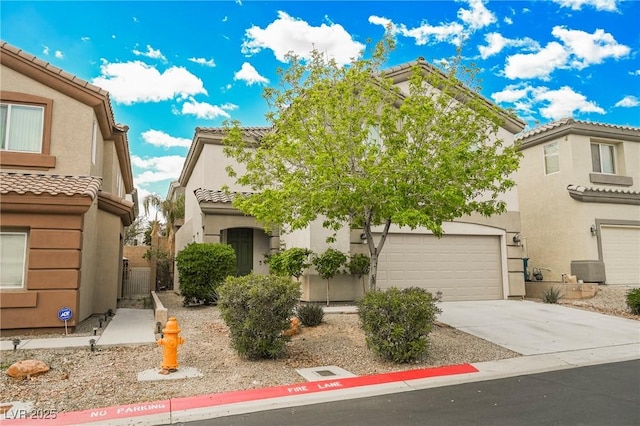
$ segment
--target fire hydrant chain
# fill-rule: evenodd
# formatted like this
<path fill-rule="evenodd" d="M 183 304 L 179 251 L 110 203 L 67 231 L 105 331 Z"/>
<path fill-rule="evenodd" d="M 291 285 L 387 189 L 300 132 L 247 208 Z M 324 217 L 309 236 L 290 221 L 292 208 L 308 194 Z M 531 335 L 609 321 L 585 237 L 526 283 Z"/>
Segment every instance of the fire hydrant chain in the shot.
<path fill-rule="evenodd" d="M 177 336 L 181 330 L 178 326 L 178 323 L 175 317 L 170 317 L 166 324 L 165 328 L 163 329 L 164 337 L 157 341 L 158 346 L 163 346 L 163 359 L 160 374 L 166 374 L 169 372 L 176 371 L 178 367 L 177 354 L 178 345 L 182 345 L 184 342 L 184 338 Z"/>

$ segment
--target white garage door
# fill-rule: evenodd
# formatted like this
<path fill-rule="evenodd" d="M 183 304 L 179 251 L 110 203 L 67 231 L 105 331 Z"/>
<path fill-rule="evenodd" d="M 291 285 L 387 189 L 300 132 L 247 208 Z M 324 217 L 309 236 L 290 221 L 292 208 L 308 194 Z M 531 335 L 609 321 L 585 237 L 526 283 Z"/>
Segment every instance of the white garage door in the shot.
<path fill-rule="evenodd" d="M 443 301 L 502 299 L 502 283 L 500 241 L 498 236 L 468 236 L 446 235 L 439 239 L 431 235 L 407 234 L 389 234 L 379 259 L 377 284 L 379 288 L 388 288 L 392 286 L 403 288 L 415 286 L 425 288 L 434 294 L 440 290 L 443 294 Z"/>
<path fill-rule="evenodd" d="M 606 284 L 632 284 L 636 285 L 640 284 L 640 227 L 636 226 L 606 226 L 602 225 L 601 230 L 602 250 L 603 260 L 605 264 Z"/>

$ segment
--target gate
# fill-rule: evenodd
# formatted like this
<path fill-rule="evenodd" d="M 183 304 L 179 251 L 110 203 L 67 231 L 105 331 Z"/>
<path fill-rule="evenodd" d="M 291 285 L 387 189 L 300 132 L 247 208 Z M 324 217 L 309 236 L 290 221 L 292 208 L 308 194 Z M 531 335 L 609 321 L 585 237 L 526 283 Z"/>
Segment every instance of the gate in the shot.
<path fill-rule="evenodd" d="M 123 291 L 122 298 L 133 298 L 143 296 L 149 296 L 151 291 L 150 286 L 150 267 L 131 267 L 123 280 Z"/>

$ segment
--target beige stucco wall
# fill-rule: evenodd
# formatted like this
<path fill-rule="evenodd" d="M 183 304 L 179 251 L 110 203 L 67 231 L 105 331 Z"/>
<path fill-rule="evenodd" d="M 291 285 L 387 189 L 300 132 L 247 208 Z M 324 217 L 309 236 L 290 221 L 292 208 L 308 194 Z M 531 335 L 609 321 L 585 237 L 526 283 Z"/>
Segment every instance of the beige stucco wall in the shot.
<path fill-rule="evenodd" d="M 93 304 L 95 288 L 95 279 L 97 272 L 99 231 L 98 226 L 98 210 L 96 199 L 88 212 L 84 216 L 84 228 L 82 236 L 83 243 L 82 246 L 82 253 L 79 298 L 79 319 L 82 320 L 93 314 Z"/>
<path fill-rule="evenodd" d="M 94 312 L 101 313 L 113 308 L 115 312 L 118 293 L 121 288 L 121 261 L 122 257 L 120 249 L 121 245 L 120 237 L 123 233 L 123 227 L 120 218 L 114 215 L 102 211 L 98 211 L 98 220 L 99 226 L 97 239 L 98 243 L 97 250 L 98 261 L 96 263 L 96 274 L 94 278 L 95 287 L 94 291 L 93 306 Z"/>
<path fill-rule="evenodd" d="M 55 173 L 67 175 L 90 175 L 96 171 L 91 164 L 91 147 L 93 123 L 95 115 L 92 108 L 69 97 L 51 88 L 24 76 L 9 68 L 2 66 L 0 70 L 2 78 L 0 78 L 0 90 L 24 93 L 30 94 L 46 98 L 53 99 L 51 146 L 51 155 L 56 157 Z"/>
<path fill-rule="evenodd" d="M 562 273 L 571 273 L 571 260 L 598 260 L 599 236 L 592 236 L 589 228 L 599 220 L 621 220 L 640 221 L 640 207 L 631 205 L 580 202 L 571 198 L 567 190 L 567 185 L 578 185 L 615 190 L 640 191 L 640 143 L 613 139 L 592 138 L 573 134 L 550 140 L 524 150 L 520 168 L 517 174 L 520 200 L 522 224 L 522 234 L 526 257 L 530 257 L 529 268 L 542 267 L 545 280 L 560 281 Z M 589 175 L 592 170 L 590 145 L 591 141 L 617 144 L 618 174 L 633 177 L 633 185 L 624 187 L 591 183 Z M 543 146 L 558 141 L 560 171 L 545 176 Z"/>

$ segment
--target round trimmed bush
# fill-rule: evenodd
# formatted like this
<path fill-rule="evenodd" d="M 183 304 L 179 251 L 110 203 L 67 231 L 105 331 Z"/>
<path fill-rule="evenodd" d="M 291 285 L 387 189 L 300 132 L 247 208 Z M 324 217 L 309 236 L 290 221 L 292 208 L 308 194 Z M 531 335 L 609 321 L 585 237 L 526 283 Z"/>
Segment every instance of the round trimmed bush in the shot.
<path fill-rule="evenodd" d="M 226 244 L 210 243 L 191 243 L 178 253 L 176 258 L 180 284 L 180 292 L 183 298 L 183 304 L 186 306 L 192 303 L 215 303 L 217 296 L 217 289 L 222 284 L 226 277 L 234 274 L 236 269 L 236 256 L 232 247 Z"/>
<path fill-rule="evenodd" d="M 273 275 L 257 275 L 251 274 L 243 277 L 228 277 L 225 282 L 218 290 L 218 304 L 222 317 L 230 330 L 232 346 L 240 355 L 249 359 L 276 358 L 284 352 L 286 343 L 290 338 L 283 333 L 291 326 L 290 320 L 297 302 L 300 297 L 300 285 L 289 277 Z"/>
<path fill-rule="evenodd" d="M 367 345 L 372 351 L 385 360 L 400 363 L 416 361 L 426 356 L 428 345 L 428 335 L 431 331 L 436 315 L 441 312 L 436 306 L 431 293 L 421 288 L 414 287 L 401 289 L 393 287 L 387 290 L 379 290 L 368 292 L 358 303 L 358 313 L 363 330 L 365 334 Z"/>

